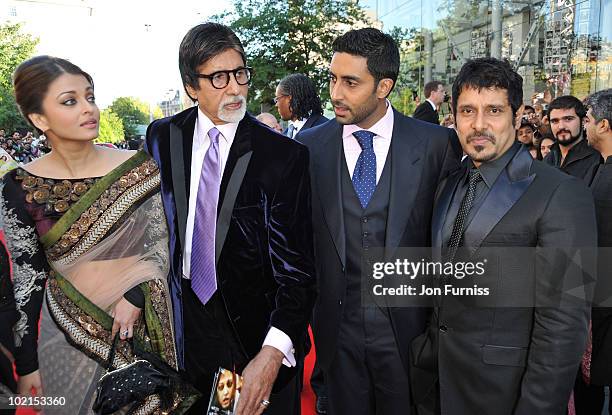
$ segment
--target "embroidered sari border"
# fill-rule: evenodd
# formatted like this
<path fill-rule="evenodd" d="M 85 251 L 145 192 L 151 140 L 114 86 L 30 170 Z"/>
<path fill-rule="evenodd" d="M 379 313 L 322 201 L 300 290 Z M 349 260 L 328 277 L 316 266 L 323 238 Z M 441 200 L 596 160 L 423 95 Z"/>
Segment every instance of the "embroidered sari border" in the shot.
<path fill-rule="evenodd" d="M 151 290 L 147 282 L 139 284 L 141 289 L 142 289 L 145 299 L 144 315 L 148 333 L 153 350 L 167 362 L 167 357 L 162 327 L 159 317 L 156 312 L 153 305 L 153 301 L 151 297 Z"/>
<path fill-rule="evenodd" d="M 95 320 L 106 330 L 112 330 L 113 318 L 106 313 L 106 312 L 90 301 L 84 296 L 66 279 L 56 271 L 53 271 L 53 278 L 56 280 L 59 287 L 66 296 L 71 301 L 84 312 Z"/>
<path fill-rule="evenodd" d="M 141 164 L 149 157 L 147 153 L 141 150 L 111 171 L 97 182 L 60 218 L 46 234 L 40 237 L 40 241 L 45 249 L 48 249 L 60 239 L 61 237 L 79 218 L 102 194 L 106 190 L 117 180 L 124 174 Z"/>

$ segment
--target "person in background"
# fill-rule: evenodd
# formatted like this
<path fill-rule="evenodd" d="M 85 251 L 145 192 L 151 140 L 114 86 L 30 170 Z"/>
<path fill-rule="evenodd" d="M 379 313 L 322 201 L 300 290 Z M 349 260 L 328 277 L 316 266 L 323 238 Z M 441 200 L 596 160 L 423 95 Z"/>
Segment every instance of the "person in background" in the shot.
<path fill-rule="evenodd" d="M 550 135 L 543 136 L 541 140 L 540 141 L 540 150 L 543 160 L 547 157 L 555 143 L 555 140 L 551 133 Z"/>
<path fill-rule="evenodd" d="M 256 116 L 257 120 L 271 128 L 280 133 L 282 133 L 282 128 L 273 114 L 267 112 L 263 112 Z"/>
<path fill-rule="evenodd" d="M 426 98 L 426 101 L 417 106 L 413 114 L 413 118 L 439 125 L 439 115 L 438 111 L 441 104 L 447 100 L 447 96 L 445 91 L 444 84 L 440 81 L 432 81 L 425 84 L 424 90 L 424 94 Z"/>
<path fill-rule="evenodd" d="M 289 127 L 282 133 L 290 138 L 294 138 L 303 129 L 307 129 L 325 123 L 328 119 L 322 115 L 323 113 L 321 103 L 314 84 L 306 75 L 297 73 L 289 75 L 281 80 L 276 89 L 275 94 L 274 102 L 282 119 L 289 122 Z"/>
<path fill-rule="evenodd" d="M 605 387 L 612 385 L 612 284 L 610 278 L 612 266 L 612 89 L 606 89 L 590 95 L 585 103 L 588 110 L 584 119 L 585 123 L 586 137 L 590 146 L 602 155 L 601 163 L 594 166 L 588 176 L 590 188 L 594 196 L 597 219 L 599 252 L 598 257 L 598 280 L 592 312 L 592 341 L 583 358 L 581 369 L 578 374 L 574 391 L 574 400 L 576 415 L 602 414 L 605 400 Z M 608 404 L 608 414 L 612 414 L 612 405 Z"/>
<path fill-rule="evenodd" d="M 586 114 L 586 109 L 580 100 L 573 96 L 568 95 L 555 98 L 548 107 L 548 115 L 552 131 L 556 141 L 549 154 L 544 161 L 575 177 L 583 179 L 594 165 L 599 165 L 601 158 L 601 154 L 589 146 L 583 131 L 583 121 Z"/>
<path fill-rule="evenodd" d="M 534 144 L 534 137 L 535 127 L 528 121 L 526 117 L 522 117 L 520 125 L 516 133 L 516 139 L 521 143 L 529 146 Z"/>

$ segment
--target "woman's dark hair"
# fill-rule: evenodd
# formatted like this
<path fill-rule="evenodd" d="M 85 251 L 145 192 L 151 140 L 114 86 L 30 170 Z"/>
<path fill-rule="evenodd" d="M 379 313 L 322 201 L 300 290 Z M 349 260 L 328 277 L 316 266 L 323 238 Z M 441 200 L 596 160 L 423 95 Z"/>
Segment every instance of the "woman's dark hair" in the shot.
<path fill-rule="evenodd" d="M 195 89 L 199 89 L 199 79 L 197 76 L 197 68 L 213 57 L 229 49 L 233 49 L 239 53 L 246 66 L 246 58 L 243 46 L 234 32 L 228 27 L 218 23 L 207 22 L 196 26 L 189 30 L 181 42 L 179 50 L 179 69 L 184 86 L 189 86 Z"/>
<path fill-rule="evenodd" d="M 72 63 L 64 59 L 43 55 L 31 58 L 25 61 L 18 66 L 13 75 L 13 82 L 15 98 L 18 108 L 25 119 L 41 134 L 43 133 L 32 122 L 29 117 L 30 114 L 43 114 L 42 104 L 51 83 L 63 74 L 82 75 L 93 86 L 93 80 L 90 75 Z"/>
<path fill-rule="evenodd" d="M 332 45 L 333 52 L 346 53 L 353 55 L 364 57 L 367 59 L 367 66 L 369 71 L 375 79 L 376 86 L 380 80 L 387 78 L 392 79 L 395 85 L 399 71 L 400 59 L 399 50 L 395 42 L 391 36 L 373 28 L 362 28 L 364 29 L 352 30 L 335 39 Z"/>
<path fill-rule="evenodd" d="M 281 93 L 285 95 L 290 95 L 291 97 L 289 105 L 292 115 L 300 119 L 304 119 L 314 114 L 323 114 L 320 98 L 313 83 L 306 75 L 298 73 L 289 75 L 281 80 L 278 86 Z"/>
<path fill-rule="evenodd" d="M 461 93 L 466 88 L 471 88 L 479 90 L 486 88 L 495 88 L 507 90 L 508 100 L 512 110 L 513 120 L 513 124 L 516 117 L 516 113 L 523 103 L 523 91 L 522 87 L 523 81 L 522 77 L 515 71 L 507 61 L 493 58 L 479 58 L 470 60 L 463 65 L 454 82 L 452 88 L 452 110 L 456 114 L 457 107 L 457 102 Z"/>

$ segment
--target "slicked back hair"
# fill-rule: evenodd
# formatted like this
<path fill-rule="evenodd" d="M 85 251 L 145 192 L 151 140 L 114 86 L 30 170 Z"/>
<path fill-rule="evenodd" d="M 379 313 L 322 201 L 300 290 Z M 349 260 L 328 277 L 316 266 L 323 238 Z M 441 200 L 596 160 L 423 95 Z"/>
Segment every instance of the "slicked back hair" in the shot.
<path fill-rule="evenodd" d="M 513 120 L 513 124 L 517 111 L 521 107 L 523 100 L 522 77 L 513 69 L 507 61 L 493 58 L 480 58 L 469 60 L 463 65 L 454 82 L 452 88 L 452 110 L 456 114 L 458 98 L 465 88 L 471 88 L 479 90 L 493 88 L 503 89 L 507 90 L 508 100 L 512 110 Z"/>
<path fill-rule="evenodd" d="M 179 69 L 184 86 L 188 85 L 195 89 L 199 89 L 199 78 L 196 76 L 198 67 L 217 55 L 229 49 L 232 49 L 238 52 L 242 58 L 244 64 L 246 65 L 246 58 L 243 46 L 234 32 L 228 27 L 218 23 L 207 22 L 196 26 L 189 30 L 181 42 L 179 50 Z"/>
<path fill-rule="evenodd" d="M 373 28 L 364 28 L 362 29 L 352 30 L 335 39 L 332 45 L 333 53 L 347 53 L 353 55 L 364 57 L 367 59 L 367 66 L 369 71 L 375 79 L 376 86 L 380 80 L 387 78 L 392 79 L 395 85 L 399 71 L 400 59 L 399 50 L 393 38 L 377 29 Z"/>

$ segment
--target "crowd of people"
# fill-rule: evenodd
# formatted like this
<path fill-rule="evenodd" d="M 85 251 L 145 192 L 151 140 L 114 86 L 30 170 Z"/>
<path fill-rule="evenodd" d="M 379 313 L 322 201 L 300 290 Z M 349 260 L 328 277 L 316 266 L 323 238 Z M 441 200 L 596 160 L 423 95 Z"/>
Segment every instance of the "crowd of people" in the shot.
<path fill-rule="evenodd" d="M 245 111 L 251 73 L 241 41 L 230 28 L 214 22 L 194 26 L 181 41 L 178 56 L 182 83 L 195 106 L 149 125 L 142 149 L 129 151 L 97 145 L 100 115 L 90 74 L 61 57 L 38 56 L 21 63 L 14 75 L 15 99 L 24 118 L 51 146 L 47 156 L 16 162 L 0 179 L 0 225 L 5 239 L 0 252 L 0 393 L 63 398 L 40 403 L 46 414 L 86 413 L 299 414 L 305 355 L 316 346 L 316 364 L 310 381 L 317 395 L 316 412 L 337 415 L 473 414 L 526 415 L 600 414 L 604 406 L 606 388 L 612 384 L 612 285 L 608 280 L 612 256 L 595 254 L 612 244 L 612 90 L 598 91 L 583 102 L 573 96 L 557 96 L 546 108 L 524 105 L 522 78 L 506 61 L 486 57 L 466 61 L 449 90 L 437 80 L 425 86 L 425 98 L 411 118 L 395 110 L 388 99 L 399 76 L 400 52 L 392 37 L 375 28 L 351 29 L 330 44 L 329 87 L 334 116 L 327 120 L 313 82 L 304 74 L 291 74 L 277 84 L 274 102 L 287 127 L 284 131 L 271 113 L 253 117 Z M 439 264 L 439 271 L 403 279 L 394 266 L 398 261 Z M 458 270 L 488 262 L 495 267 L 471 280 Z M 441 103 L 450 101 L 453 117 L 438 118 Z M 376 276 L 382 268 L 391 278 Z"/>
<path fill-rule="evenodd" d="M 23 137 L 17 130 L 12 135 L 7 136 L 4 129 L 0 128 L 0 152 L 4 155 L 10 156 L 15 162 L 25 164 L 51 151 L 47 145 L 46 138 L 42 135 L 36 139 L 31 131 L 27 131 Z"/>

